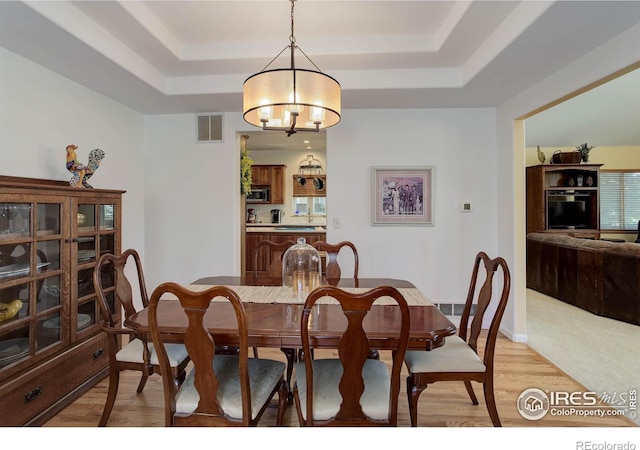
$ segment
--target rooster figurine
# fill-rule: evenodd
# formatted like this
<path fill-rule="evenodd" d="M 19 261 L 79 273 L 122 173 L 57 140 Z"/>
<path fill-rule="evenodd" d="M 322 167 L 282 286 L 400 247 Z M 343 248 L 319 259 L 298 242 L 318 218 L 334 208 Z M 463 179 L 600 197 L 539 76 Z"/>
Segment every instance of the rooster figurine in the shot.
<path fill-rule="evenodd" d="M 77 159 L 76 149 L 79 148 L 75 145 L 71 144 L 66 147 L 66 167 L 73 175 L 69 182 L 71 186 L 75 187 L 94 188 L 88 182 L 92 175 L 98 170 L 100 163 L 105 156 L 105 152 L 97 147 L 89 153 L 88 165 L 81 164 Z"/>

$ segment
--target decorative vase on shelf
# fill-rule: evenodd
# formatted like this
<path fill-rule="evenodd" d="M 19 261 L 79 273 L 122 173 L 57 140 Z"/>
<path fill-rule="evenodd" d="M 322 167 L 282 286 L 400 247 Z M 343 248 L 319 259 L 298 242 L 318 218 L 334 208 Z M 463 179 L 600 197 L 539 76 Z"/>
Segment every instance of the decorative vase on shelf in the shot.
<path fill-rule="evenodd" d="M 589 155 L 590 151 L 594 148 L 594 146 L 590 146 L 589 147 L 587 143 L 585 143 L 578 146 L 576 146 L 577 151 L 579 151 L 581 156 L 581 161 L 585 163 L 589 163 Z"/>

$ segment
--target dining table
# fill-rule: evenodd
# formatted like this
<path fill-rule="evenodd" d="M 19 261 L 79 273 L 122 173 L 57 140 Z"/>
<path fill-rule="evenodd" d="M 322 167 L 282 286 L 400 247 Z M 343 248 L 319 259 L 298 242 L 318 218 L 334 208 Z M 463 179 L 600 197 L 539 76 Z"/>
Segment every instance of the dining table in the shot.
<path fill-rule="evenodd" d="M 283 286 L 280 278 L 244 276 L 214 276 L 197 279 L 187 286 L 193 290 L 203 290 L 216 285 L 228 286 L 236 291 L 242 300 L 248 327 L 249 347 L 300 348 L 302 344 L 300 327 L 305 298 L 294 297 L 291 287 Z M 396 287 L 408 302 L 410 313 L 410 335 L 408 348 L 415 350 L 431 350 L 444 344 L 446 337 L 455 334 L 456 326 L 417 288 L 410 281 L 388 278 L 342 278 L 338 280 L 324 280 L 325 284 L 333 285 L 352 292 L 360 292 L 383 285 Z M 400 310 L 394 300 L 382 297 L 376 301 L 364 320 L 363 325 L 368 335 L 371 348 L 377 350 L 392 349 L 399 335 Z M 334 299 L 326 298 L 319 301 L 314 307 L 309 328 L 312 348 L 323 348 L 336 349 L 347 322 L 339 304 Z M 234 310 L 226 299 L 214 299 L 203 319 L 206 327 L 218 346 L 238 346 L 238 333 Z M 182 342 L 188 323 L 187 317 L 176 298 L 166 294 L 159 303 L 157 312 L 159 327 L 164 340 L 168 342 Z M 149 338 L 148 307 L 124 319 L 124 325 L 132 330 L 140 337 Z"/>

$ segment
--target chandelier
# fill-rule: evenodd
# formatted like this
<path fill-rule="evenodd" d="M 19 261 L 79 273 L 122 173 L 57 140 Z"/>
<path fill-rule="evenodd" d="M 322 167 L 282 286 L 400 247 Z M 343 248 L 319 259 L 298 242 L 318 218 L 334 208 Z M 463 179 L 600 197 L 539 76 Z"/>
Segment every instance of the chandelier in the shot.
<path fill-rule="evenodd" d="M 264 130 L 276 130 L 285 131 L 289 137 L 299 131 L 319 131 L 337 124 L 341 118 L 341 94 L 340 85 L 337 80 L 323 73 L 297 45 L 294 35 L 294 0 L 291 0 L 291 28 L 290 43 L 261 71 L 246 79 L 243 86 L 243 117 L 247 122 Z M 272 63 L 288 49 L 290 50 L 290 68 L 273 69 L 267 70 Z M 317 70 L 295 68 L 295 53 L 298 49 Z"/>

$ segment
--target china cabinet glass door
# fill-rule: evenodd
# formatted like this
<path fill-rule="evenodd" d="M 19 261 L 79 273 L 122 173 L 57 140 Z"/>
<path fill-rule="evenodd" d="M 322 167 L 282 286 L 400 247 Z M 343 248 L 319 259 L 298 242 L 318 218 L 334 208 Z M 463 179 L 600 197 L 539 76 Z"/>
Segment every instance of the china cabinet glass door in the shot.
<path fill-rule="evenodd" d="M 71 258 L 76 267 L 71 276 L 72 298 L 76 299 L 75 310 L 72 314 L 70 330 L 75 330 L 75 335 L 71 340 L 81 338 L 86 334 L 95 331 L 94 327 L 99 325 L 101 320 L 101 314 L 97 301 L 93 281 L 93 271 L 100 256 L 107 253 L 114 253 L 117 247 L 114 217 L 116 210 L 120 206 L 113 203 L 105 203 L 99 199 L 83 199 L 73 200 L 72 217 L 76 219 L 72 225 L 72 235 Z M 114 290 L 108 290 L 107 299 L 112 310 L 116 310 Z M 113 277 L 106 273 L 103 277 L 104 288 L 113 287 Z"/>
<path fill-rule="evenodd" d="M 65 275 L 61 269 L 66 249 L 64 242 L 69 229 L 64 226 L 63 218 L 67 213 L 68 199 L 48 196 L 23 198 L 17 196 L 9 201 L 0 201 L 0 372 L 16 367 L 30 358 L 45 356 L 61 347 L 68 338 L 60 325 L 66 314 L 64 303 Z"/>

